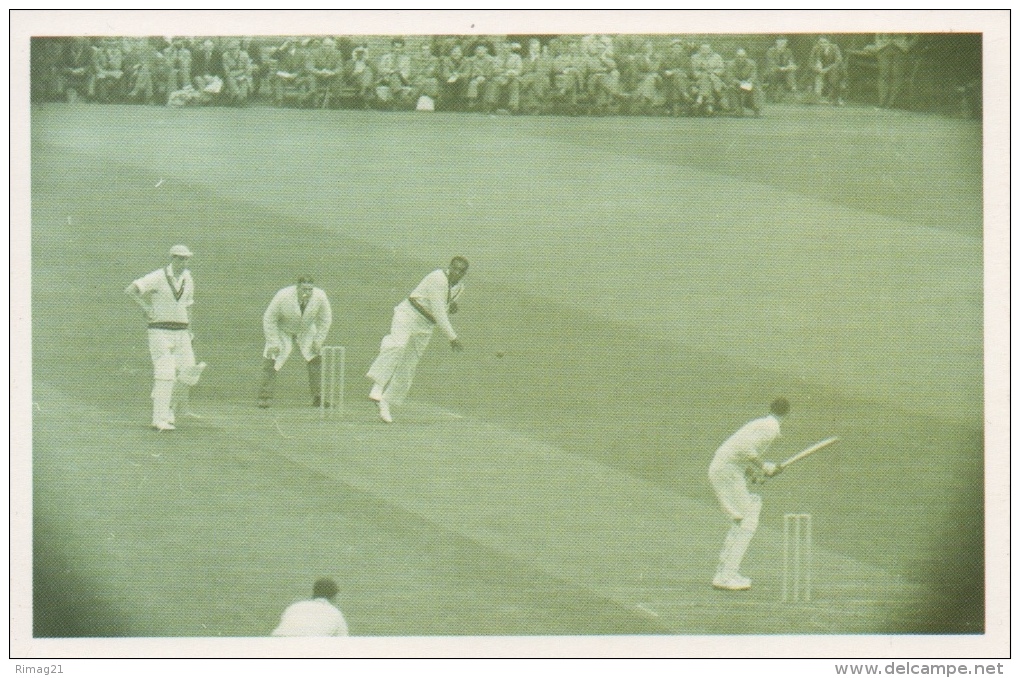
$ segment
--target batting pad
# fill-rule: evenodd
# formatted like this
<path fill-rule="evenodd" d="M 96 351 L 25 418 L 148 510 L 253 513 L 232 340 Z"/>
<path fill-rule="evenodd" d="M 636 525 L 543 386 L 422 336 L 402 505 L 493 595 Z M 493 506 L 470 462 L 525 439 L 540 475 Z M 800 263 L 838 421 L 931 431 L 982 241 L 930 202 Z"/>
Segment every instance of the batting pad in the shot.
<path fill-rule="evenodd" d="M 195 386 L 198 382 L 201 375 L 208 364 L 204 362 L 189 367 L 181 368 L 179 372 L 178 380 L 184 384 L 190 386 Z"/>

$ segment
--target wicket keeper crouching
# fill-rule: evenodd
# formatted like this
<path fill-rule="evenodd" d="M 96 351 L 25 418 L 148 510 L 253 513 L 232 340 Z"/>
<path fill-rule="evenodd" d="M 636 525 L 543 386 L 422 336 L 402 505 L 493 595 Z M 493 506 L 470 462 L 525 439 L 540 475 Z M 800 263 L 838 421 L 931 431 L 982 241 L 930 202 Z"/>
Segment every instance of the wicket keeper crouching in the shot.
<path fill-rule="evenodd" d="M 188 404 L 190 387 L 196 385 L 205 364 L 196 365 L 190 328 L 191 308 L 194 302 L 194 283 L 187 265 L 192 253 L 185 245 L 176 245 L 170 249 L 171 263 L 165 268 L 154 271 L 128 285 L 124 292 L 143 308 L 148 320 L 148 345 L 154 369 L 154 377 L 151 395 L 153 404 L 152 426 L 160 431 L 175 430 L 175 414 L 191 415 Z"/>
<path fill-rule="evenodd" d="M 725 539 L 713 581 L 713 587 L 724 590 L 746 590 L 751 588 L 751 580 L 741 575 L 739 569 L 747 549 L 757 529 L 762 505 L 762 496 L 747 491 L 747 471 L 771 476 L 778 472 L 775 464 L 762 460 L 762 455 L 780 434 L 780 418 L 787 414 L 790 406 L 786 398 L 778 398 L 771 403 L 769 415 L 747 423 L 723 443 L 717 451 L 709 468 L 709 478 L 721 506 L 733 521 Z"/>
<path fill-rule="evenodd" d="M 284 288 L 277 292 L 263 316 L 263 327 L 265 338 L 263 373 L 258 395 L 258 407 L 267 408 L 271 405 L 273 394 L 273 385 L 278 372 L 286 362 L 296 343 L 307 364 L 312 403 L 316 407 L 321 404 L 321 351 L 332 324 L 332 313 L 330 303 L 324 291 L 314 285 L 312 278 L 303 275 L 295 285 Z"/>

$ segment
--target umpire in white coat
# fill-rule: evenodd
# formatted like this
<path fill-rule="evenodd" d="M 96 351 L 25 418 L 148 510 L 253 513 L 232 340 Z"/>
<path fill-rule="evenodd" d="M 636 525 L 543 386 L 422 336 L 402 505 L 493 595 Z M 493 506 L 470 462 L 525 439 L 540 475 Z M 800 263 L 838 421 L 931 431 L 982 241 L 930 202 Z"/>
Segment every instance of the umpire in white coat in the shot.
<path fill-rule="evenodd" d="M 312 278 L 304 276 L 299 278 L 297 284 L 281 289 L 274 297 L 263 315 L 263 327 L 265 338 L 263 373 L 258 396 L 258 407 L 268 408 L 271 404 L 276 375 L 285 363 L 296 344 L 307 364 L 313 407 L 321 404 L 321 351 L 332 324 L 332 312 L 329 300 L 323 290 L 315 286 Z"/>

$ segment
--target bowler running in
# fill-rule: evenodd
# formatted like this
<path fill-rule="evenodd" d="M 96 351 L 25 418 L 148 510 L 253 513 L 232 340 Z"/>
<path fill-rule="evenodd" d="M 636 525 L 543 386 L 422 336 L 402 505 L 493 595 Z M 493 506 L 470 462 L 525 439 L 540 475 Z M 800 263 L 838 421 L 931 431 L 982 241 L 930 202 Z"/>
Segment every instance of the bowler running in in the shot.
<path fill-rule="evenodd" d="M 368 397 L 378 404 L 380 418 L 387 423 L 393 422 L 390 405 L 401 405 L 410 389 L 416 368 L 437 326 L 448 337 L 452 351 L 462 351 L 462 346 L 448 316 L 458 312 L 457 300 L 464 289 L 461 281 L 467 272 L 469 264 L 465 257 L 455 256 L 447 269 L 437 269 L 426 276 L 405 300 L 401 301 L 394 309 L 390 332 L 382 340 L 379 354 L 366 376 L 374 382 Z"/>

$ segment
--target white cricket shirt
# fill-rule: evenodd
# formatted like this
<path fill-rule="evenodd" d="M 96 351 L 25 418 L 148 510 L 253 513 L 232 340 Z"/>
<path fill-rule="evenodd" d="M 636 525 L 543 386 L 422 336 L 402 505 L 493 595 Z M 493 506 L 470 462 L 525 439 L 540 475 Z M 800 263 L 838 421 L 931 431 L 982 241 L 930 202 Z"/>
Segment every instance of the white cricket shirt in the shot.
<path fill-rule="evenodd" d="M 437 324 L 451 341 L 458 338 L 449 319 L 448 308 L 450 303 L 456 300 L 463 290 L 463 283 L 459 282 L 451 288 L 445 270 L 437 269 L 426 276 L 411 293 L 409 297 L 415 300 L 429 311 Z"/>
<path fill-rule="evenodd" d="M 187 324 L 189 322 L 188 309 L 194 302 L 194 283 L 189 270 L 185 269 L 179 277 L 173 277 L 172 266 L 169 265 L 165 268 L 156 270 L 132 282 L 143 296 L 147 294 L 154 313 L 149 322 L 175 322 Z"/>
<path fill-rule="evenodd" d="M 750 460 L 756 458 L 760 459 L 774 440 L 780 436 L 780 423 L 778 418 L 771 414 L 747 423 L 725 441 L 718 449 L 713 459 L 710 469 L 718 469 L 724 466 L 732 466 L 741 469 L 745 468 Z"/>

